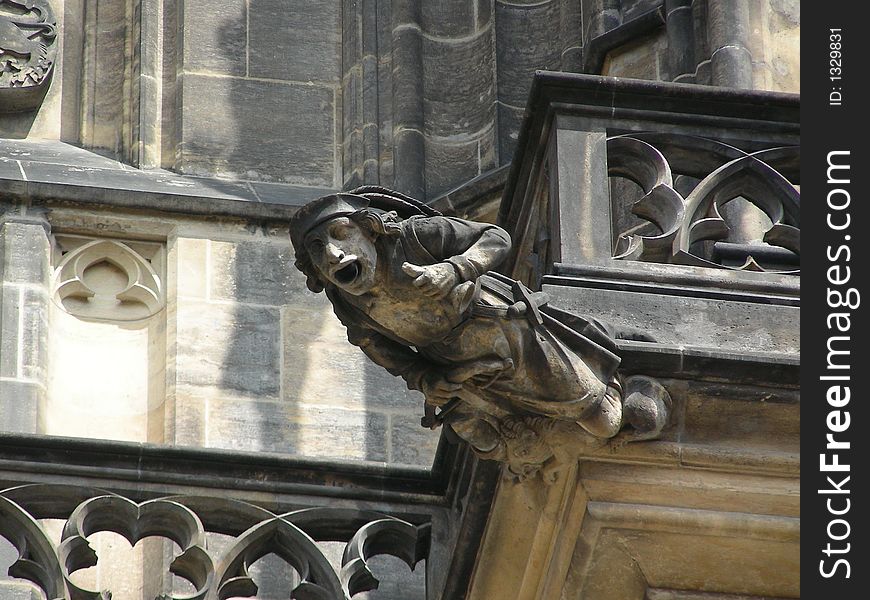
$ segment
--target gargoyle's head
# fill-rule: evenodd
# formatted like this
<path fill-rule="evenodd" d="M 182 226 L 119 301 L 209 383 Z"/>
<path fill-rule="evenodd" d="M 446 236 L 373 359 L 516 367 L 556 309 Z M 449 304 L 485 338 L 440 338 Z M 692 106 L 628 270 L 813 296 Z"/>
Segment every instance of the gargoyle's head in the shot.
<path fill-rule="evenodd" d="M 395 225 L 392 214 L 369 209 L 369 199 L 353 194 L 336 194 L 317 199 L 303 206 L 291 219 L 290 232 L 296 255 L 296 265 L 307 277 L 307 286 L 314 292 L 321 291 L 330 284 L 352 295 L 361 295 L 372 290 L 378 282 L 378 256 L 376 240 L 379 235 L 387 234 Z"/>

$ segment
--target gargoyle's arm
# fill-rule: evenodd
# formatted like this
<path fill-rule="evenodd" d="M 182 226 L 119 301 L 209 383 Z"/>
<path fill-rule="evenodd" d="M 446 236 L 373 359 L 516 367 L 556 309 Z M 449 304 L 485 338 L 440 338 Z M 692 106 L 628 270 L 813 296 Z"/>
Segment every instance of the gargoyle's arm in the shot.
<path fill-rule="evenodd" d="M 334 312 L 347 331 L 348 342 L 362 349 L 369 359 L 385 369 L 392 375 L 402 377 L 406 382 L 409 389 L 422 390 L 421 378 L 426 370 L 417 352 L 408 346 L 387 337 L 366 324 L 366 316 L 347 304 L 336 290 L 327 288 L 326 293 L 332 303 Z"/>
<path fill-rule="evenodd" d="M 510 238 L 506 231 L 492 224 L 474 222 L 452 217 L 430 217 L 411 220 L 414 235 L 423 247 L 437 260 L 451 263 L 464 281 L 474 280 L 480 275 L 496 267 L 508 254 L 511 244 Z"/>
<path fill-rule="evenodd" d="M 327 287 L 325 292 L 332 304 L 334 313 L 347 331 L 347 338 L 350 343 L 362 349 L 369 359 L 385 369 L 391 374 L 405 379 L 409 389 L 421 390 L 421 377 L 425 369 L 417 352 L 408 346 L 385 336 L 367 324 L 366 315 L 348 304 L 336 288 Z"/>
<path fill-rule="evenodd" d="M 409 389 L 422 390 L 422 377 L 427 369 L 415 350 L 390 339 L 371 329 L 350 325 L 348 329 L 348 341 L 358 347 L 374 362 L 385 369 L 392 375 L 402 377 L 405 381 Z"/>

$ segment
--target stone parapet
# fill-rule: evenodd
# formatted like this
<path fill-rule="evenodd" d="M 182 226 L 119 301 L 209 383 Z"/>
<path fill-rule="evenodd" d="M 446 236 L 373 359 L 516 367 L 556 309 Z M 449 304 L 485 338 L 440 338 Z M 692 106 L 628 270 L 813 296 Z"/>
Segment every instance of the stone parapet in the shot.
<path fill-rule="evenodd" d="M 616 330 L 642 332 L 645 336 L 616 342 L 623 376 L 653 376 L 668 392 L 673 413 L 657 441 L 617 444 L 553 437 L 549 443 L 564 465 L 551 484 L 535 477 L 517 482 L 505 474 L 497 487 L 477 567 L 466 597 L 481 600 L 497 597 L 525 599 L 794 598 L 799 596 L 800 499 L 799 298 L 798 98 L 787 95 L 705 89 L 701 87 L 539 72 L 497 222 L 513 233 L 514 253 L 503 271 L 545 291 L 555 306 L 605 322 Z"/>

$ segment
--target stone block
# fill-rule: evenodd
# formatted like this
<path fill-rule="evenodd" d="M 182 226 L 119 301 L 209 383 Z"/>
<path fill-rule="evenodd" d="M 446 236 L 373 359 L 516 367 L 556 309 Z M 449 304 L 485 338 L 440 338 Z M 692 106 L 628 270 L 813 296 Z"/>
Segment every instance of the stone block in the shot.
<path fill-rule="evenodd" d="M 22 371 L 21 376 L 28 379 L 44 382 L 46 377 L 48 337 L 48 292 L 44 289 L 28 287 L 24 289 L 21 321 L 22 328 L 20 332 L 21 345 L 20 346 Z"/>
<path fill-rule="evenodd" d="M 572 46 L 567 48 L 562 52 L 561 59 L 561 70 L 567 72 L 582 72 L 583 68 L 583 50 L 582 46 Z"/>
<path fill-rule="evenodd" d="M 363 150 L 365 159 L 364 164 L 368 162 L 373 162 L 377 163 L 379 144 L 379 129 L 377 124 L 373 123 L 367 123 L 363 130 Z"/>
<path fill-rule="evenodd" d="M 395 176 L 392 150 L 390 147 L 389 151 L 383 151 L 382 156 L 379 162 L 379 181 L 388 186 L 390 186 L 393 181 Z"/>
<path fill-rule="evenodd" d="M 129 124 L 130 115 L 125 112 L 127 96 L 130 92 L 125 90 L 125 76 L 120 74 L 138 70 L 138 65 L 134 67 L 128 44 L 135 38 L 138 42 L 139 32 L 129 30 L 131 21 L 136 18 L 128 13 L 129 7 L 121 2 L 101 1 L 98 9 L 85 11 L 82 27 L 87 30 L 80 47 L 81 54 L 81 71 L 75 75 L 82 78 L 87 90 L 82 96 L 84 103 L 77 121 L 81 118 L 81 129 L 74 135 L 90 148 L 99 148 L 103 153 L 119 158 L 127 153 L 130 149 L 124 130 Z M 118 75 L 104 76 L 109 73 Z"/>
<path fill-rule="evenodd" d="M 356 171 L 360 171 L 365 160 L 363 133 L 360 129 L 356 129 L 346 136 L 346 139 L 343 145 L 343 165 L 346 172 Z"/>
<path fill-rule="evenodd" d="M 799 61 L 797 54 L 793 54 L 786 58 L 777 57 L 773 59 L 771 70 L 771 81 L 770 90 L 783 92 L 799 93 L 800 89 L 800 72 Z M 795 39 L 795 45 L 799 45 L 799 41 Z"/>
<path fill-rule="evenodd" d="M 426 115 L 425 131 L 427 135 L 464 140 L 491 125 L 494 119 L 495 88 L 494 84 L 492 30 L 488 28 L 469 40 L 445 42 L 423 38 L 423 89 L 424 111 Z"/>
<path fill-rule="evenodd" d="M 359 129 L 363 124 L 362 101 L 362 75 L 361 68 L 350 70 L 343 79 L 342 86 L 342 128 L 345 139 L 356 129 Z"/>
<path fill-rule="evenodd" d="M 362 42 L 361 3 L 356 0 L 341 0 L 341 39 L 340 48 L 342 53 L 341 58 L 341 64 L 344 76 L 354 66 L 361 57 L 362 51 Z"/>
<path fill-rule="evenodd" d="M 377 65 L 378 89 L 379 98 L 391 98 L 393 94 L 393 83 L 392 60 L 391 55 L 387 54 L 386 56 L 382 56 Z M 382 129 L 382 136 L 388 136 L 391 140 L 392 132 L 392 123 L 394 119 L 391 103 L 382 101 L 377 104 L 378 114 L 378 121 L 381 125 Z M 386 146 L 382 142 L 382 151 Z"/>
<path fill-rule="evenodd" d="M 41 418 L 46 434 L 121 440 L 163 442 L 164 406 L 166 391 L 165 375 L 166 359 L 163 317 L 159 315 L 145 321 L 121 323 L 80 319 L 59 310 L 53 310 L 52 317 L 50 368 L 46 408 Z"/>
<path fill-rule="evenodd" d="M 334 174 L 334 93 L 331 88 L 307 85 L 193 75 L 185 75 L 183 82 L 183 129 L 179 160 L 179 169 L 187 174 L 332 187 Z"/>
<path fill-rule="evenodd" d="M 698 65 L 694 78 L 690 83 L 694 83 L 700 85 L 712 85 L 712 75 L 711 60 L 705 60 Z"/>
<path fill-rule="evenodd" d="M 210 295 L 211 299 L 230 300 L 238 302 L 279 306 L 290 302 L 303 303 L 309 299 L 310 293 L 306 288 L 304 276 L 293 266 L 294 254 L 288 238 L 284 243 L 262 242 L 227 242 L 211 241 L 210 264 Z"/>
<path fill-rule="evenodd" d="M 425 148 L 425 162 L 426 194 L 427 198 L 434 198 L 479 175 L 479 144 L 477 139 L 464 143 L 454 144 L 434 142 L 427 138 Z"/>
<path fill-rule="evenodd" d="M 426 190 L 422 175 L 425 170 L 425 140 L 421 131 L 410 129 L 396 131 L 394 137 L 394 180 L 393 184 L 396 190 L 420 199 L 426 198 Z"/>
<path fill-rule="evenodd" d="M 211 178 L 183 177 L 165 170 L 147 171 L 128 168 L 86 168 L 47 163 L 20 163 L 29 181 L 47 185 L 60 184 L 71 188 L 68 198 L 107 206 L 142 209 L 143 205 L 153 209 L 168 208 L 170 212 L 189 211 L 194 214 L 202 214 L 203 205 L 208 205 L 212 212 L 226 214 L 227 206 L 239 206 L 243 211 L 246 204 L 256 202 L 256 196 L 245 182 L 223 180 Z M 257 210 L 257 216 L 261 216 L 264 208 Z"/>
<path fill-rule="evenodd" d="M 378 105 L 379 83 L 378 74 L 379 62 L 376 56 L 368 55 L 361 60 L 362 78 L 361 82 L 362 102 L 362 120 L 365 125 L 373 124 L 378 122 Z"/>
<path fill-rule="evenodd" d="M 377 0 L 363 0 L 361 3 L 362 7 L 361 14 L 362 40 L 361 47 L 363 57 L 376 57 L 379 51 L 379 35 L 386 33 L 389 29 L 384 27 L 383 23 L 379 25 L 378 20 L 385 17 L 388 13 L 382 8 L 379 10 L 377 6 Z"/>
<path fill-rule="evenodd" d="M 498 128 L 499 164 L 503 165 L 512 161 L 523 120 L 525 109 L 498 103 Z"/>
<path fill-rule="evenodd" d="M 294 206 L 300 206 L 315 198 L 335 192 L 335 188 L 331 187 L 313 187 L 307 186 L 303 187 L 291 186 L 284 184 L 280 184 L 257 182 L 251 182 L 250 185 L 260 202 L 272 204 L 280 204 Z"/>
<path fill-rule="evenodd" d="M 246 75 L 247 21 L 246 0 L 185 0 L 183 12 L 184 67 L 186 71 L 201 71 L 231 75 Z"/>
<path fill-rule="evenodd" d="M 422 427 L 420 421 L 422 414 L 422 401 L 420 414 L 410 415 L 393 415 L 391 419 L 390 436 L 391 444 L 390 463 L 396 463 L 423 466 L 432 466 L 441 435 L 441 429 L 435 431 Z"/>
<path fill-rule="evenodd" d="M 610 177 L 610 197 L 612 201 L 612 217 L 614 225 L 613 230 L 617 232 L 623 232 L 643 226 L 648 229 L 655 226 L 637 216 L 631 212 L 632 206 L 644 196 L 642 188 L 626 177 Z M 675 184 L 675 188 L 682 180 L 678 178 L 682 176 L 677 176 L 678 180 Z"/>
<path fill-rule="evenodd" d="M 674 296 L 670 295 L 545 285 L 544 290 L 551 296 L 553 306 L 584 316 L 595 317 L 617 326 L 628 326 L 648 332 L 660 343 L 700 348 L 714 348 L 724 351 L 774 352 L 789 355 L 799 354 L 799 307 Z"/>
<path fill-rule="evenodd" d="M 177 279 L 175 283 L 176 295 L 182 297 L 187 297 L 205 299 L 206 295 L 207 283 L 206 248 L 209 241 L 202 239 L 179 238 L 176 243 L 176 252 L 178 264 L 177 269 Z"/>
<path fill-rule="evenodd" d="M 581 478 L 586 492 L 600 501 L 669 506 L 676 502 L 688 508 L 705 509 L 726 506 L 735 513 L 764 513 L 770 511 L 772 499 L 775 495 L 777 513 L 796 517 L 800 515 L 799 483 L 796 479 L 780 478 L 760 478 L 749 475 L 738 475 L 708 471 L 705 476 L 706 483 L 701 490 L 697 485 L 698 470 L 691 469 L 657 466 L 655 475 L 651 476 L 648 468 L 626 463 L 609 463 L 589 461 L 582 461 L 580 467 Z M 675 494 L 674 487 L 679 487 L 683 493 Z M 733 492 L 739 484 L 740 494 Z"/>
<path fill-rule="evenodd" d="M 235 399 L 209 399 L 207 412 L 208 430 L 207 446 L 240 450 L 277 452 L 309 457 L 332 458 L 386 462 L 386 418 L 381 414 L 314 407 L 303 407 L 281 402 L 239 401 Z"/>
<path fill-rule="evenodd" d="M 34 586 L 28 582 L 20 581 L 0 581 L 0 596 L 5 600 L 39 600 L 45 596 Z"/>
<path fill-rule="evenodd" d="M 483 28 L 490 24 L 492 18 L 493 6 L 493 0 L 475 0 L 477 3 L 477 26 L 478 30 Z"/>
<path fill-rule="evenodd" d="M 176 445 L 201 447 L 205 445 L 206 413 L 206 400 L 196 394 L 196 388 L 185 386 L 180 386 L 176 391 L 175 397 L 167 400 L 167 412 L 174 415 L 174 421 L 167 424 L 167 442 Z"/>
<path fill-rule="evenodd" d="M 10 153 L 0 150 L 0 177 L 6 182 L 5 185 L 8 185 L 17 180 L 21 180 L 21 169 L 20 164 L 14 155 L 10 155 Z M 6 118 L 4 114 L 3 120 L 0 120 L 0 127 L 5 127 L 5 122 Z M 2 129 L 0 129 L 0 134 L 5 135 L 9 135 Z M 8 143 L 5 139 L 4 146 Z"/>
<path fill-rule="evenodd" d="M 350 181 L 356 182 L 356 185 L 360 185 L 363 161 L 362 132 L 358 131 L 354 131 L 346 137 L 341 147 L 342 151 L 342 158 L 344 189 L 350 189 Z"/>
<path fill-rule="evenodd" d="M 392 2 L 383 2 L 376 0 L 373 1 L 369 0 L 368 6 L 374 4 L 374 8 L 370 11 L 375 21 L 375 27 L 377 35 L 376 40 L 379 47 L 378 52 L 382 59 L 390 60 L 390 40 L 394 26 L 393 18 L 394 12 L 394 7 Z M 357 0 L 350 0 L 355 3 Z"/>
<path fill-rule="evenodd" d="M 770 81 L 769 88 L 777 91 L 800 92 L 800 3 L 795 0 L 770 0 L 770 11 L 766 12 L 767 17 L 763 34 L 765 49 L 764 55 L 768 60 L 770 68 Z M 762 55 L 753 51 L 753 58 L 757 58 Z"/>
<path fill-rule="evenodd" d="M 746 48 L 751 34 L 751 17 L 750 2 L 746 0 L 708 0 L 707 5 L 707 30 L 711 46 L 714 52 L 722 48 L 738 46 Z"/>
<path fill-rule="evenodd" d="M 334 315 L 331 307 L 322 295 L 318 295 L 306 306 L 296 305 L 282 309 L 283 341 L 283 387 L 285 400 L 295 403 L 339 407 L 352 410 L 383 409 L 411 414 L 422 413 L 423 397 L 419 392 L 408 390 L 403 379 L 393 376 L 370 360 L 361 350 L 348 342 L 345 329 Z"/>
<path fill-rule="evenodd" d="M 177 352 L 176 357 L 177 383 L 203 387 L 229 394 L 276 398 L 279 393 L 279 309 L 232 304 L 213 304 L 198 302 L 180 302 L 177 311 Z"/>
<path fill-rule="evenodd" d="M 51 164 L 70 165 L 94 168 L 121 168 L 121 164 L 110 158 L 99 155 L 87 150 L 70 145 L 47 140 L 30 138 L 20 140 L 4 139 L 0 152 L 0 158 L 4 159 L 0 164 L 0 172 L 6 177 L 6 168 L 10 168 L 20 173 L 18 166 L 14 161 L 37 161 Z"/>
<path fill-rule="evenodd" d="M 431 0 L 421 3 L 421 27 L 429 35 L 440 37 L 464 37 L 474 32 L 477 25 L 475 18 L 477 10 L 476 4 L 478 0 Z"/>
<path fill-rule="evenodd" d="M 770 6 L 776 19 L 781 22 L 783 27 L 793 28 L 800 26 L 800 0 L 770 0 Z"/>
<path fill-rule="evenodd" d="M 304 2 L 288 3 L 284 0 L 250 0 L 250 57 L 249 72 L 251 76 L 274 79 L 338 83 L 341 75 L 341 4 L 332 0 L 311 0 Z"/>
<path fill-rule="evenodd" d="M 486 132 L 478 142 L 479 145 L 478 152 L 479 173 L 483 174 L 488 172 L 499 166 L 498 143 L 496 132 L 496 128 L 492 128 Z"/>
<path fill-rule="evenodd" d="M 608 76 L 617 77 L 626 77 L 644 79 L 656 79 L 658 75 L 658 38 L 667 34 L 663 32 L 651 36 L 647 36 L 624 45 L 608 53 L 605 62 L 602 73 Z"/>
<path fill-rule="evenodd" d="M 0 382 L 0 431 L 19 433 L 38 433 L 38 409 L 40 396 L 44 395 L 44 390 L 36 384 L 6 380 Z"/>
<path fill-rule="evenodd" d="M 560 8 L 559 18 L 561 39 L 564 47 L 563 50 L 569 47 L 576 46 L 582 46 L 582 33 L 583 29 L 582 16 L 582 2 L 576 2 L 573 0 L 559 0 Z M 568 70 L 563 66 L 563 70 Z"/>
<path fill-rule="evenodd" d="M 800 406 L 795 397 L 791 402 L 774 396 L 775 390 L 760 388 L 756 391 L 754 399 L 739 401 L 731 400 L 736 393 L 732 386 L 723 386 L 718 398 L 704 389 L 702 394 L 690 387 L 686 399 L 685 425 L 680 441 L 687 444 L 706 444 L 724 447 L 747 449 L 751 447 L 784 452 L 799 453 L 800 415 Z"/>
<path fill-rule="evenodd" d="M 559 1 L 553 1 L 528 5 L 520 5 L 496 3 L 496 51 L 498 70 L 498 100 L 516 106 L 524 106 L 531 86 L 533 73 L 537 69 L 558 70 L 561 62 L 561 40 L 559 35 L 554 35 L 553 27 L 559 22 L 560 10 Z"/>
<path fill-rule="evenodd" d="M 398 126 L 422 130 L 424 121 L 422 104 L 424 79 L 421 75 L 422 63 L 423 40 L 419 30 L 415 28 L 403 28 L 393 32 L 392 43 L 392 79 L 394 92 L 392 96 L 392 110 Z"/>
<path fill-rule="evenodd" d="M 14 283 L 23 283 L 46 284 L 49 271 L 49 244 L 45 228 L 39 223 L 5 222 L 0 230 L 0 241 L 2 245 L 0 271 L 3 281 Z"/>
<path fill-rule="evenodd" d="M 690 3 L 677 3 L 668 10 L 666 28 L 668 39 L 667 52 L 668 58 L 666 62 L 668 74 L 666 80 L 684 81 L 692 79 L 698 60 L 694 55 L 695 43 L 695 34 L 693 24 L 693 15 Z"/>
<path fill-rule="evenodd" d="M 738 46 L 728 46 L 717 49 L 711 60 L 712 75 L 713 81 L 716 85 L 744 89 L 750 89 L 752 85 L 752 69 L 751 64 L 752 58 L 748 49 Z"/>
<path fill-rule="evenodd" d="M 22 292 L 21 287 L 3 283 L 0 298 L 0 377 L 13 378 L 19 377 L 19 347 L 20 331 L 19 320 L 22 304 Z"/>

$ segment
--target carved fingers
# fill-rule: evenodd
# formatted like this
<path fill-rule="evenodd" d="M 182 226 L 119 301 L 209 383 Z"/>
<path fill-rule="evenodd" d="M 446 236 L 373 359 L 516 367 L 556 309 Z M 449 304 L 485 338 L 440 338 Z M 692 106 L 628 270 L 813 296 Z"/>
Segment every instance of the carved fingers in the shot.
<path fill-rule="evenodd" d="M 449 381 L 440 372 L 430 372 L 422 378 L 422 392 L 424 393 L 427 403 L 434 406 L 442 406 L 456 396 L 461 389 L 463 384 Z"/>
<path fill-rule="evenodd" d="M 403 273 L 414 279 L 413 283 L 423 294 L 435 298 L 441 298 L 447 295 L 459 282 L 459 278 L 454 267 L 449 263 L 443 262 L 433 265 L 421 266 L 406 262 L 402 266 Z"/>

